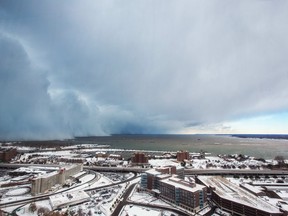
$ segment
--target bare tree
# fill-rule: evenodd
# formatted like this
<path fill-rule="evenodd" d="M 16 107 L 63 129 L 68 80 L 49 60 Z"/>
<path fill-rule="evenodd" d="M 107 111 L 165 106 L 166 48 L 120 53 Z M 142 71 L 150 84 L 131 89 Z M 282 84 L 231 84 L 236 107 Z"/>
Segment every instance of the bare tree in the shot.
<path fill-rule="evenodd" d="M 85 215 L 82 208 L 80 207 L 79 206 L 77 213 L 78 216 L 84 216 Z"/>
<path fill-rule="evenodd" d="M 91 208 L 88 213 L 88 216 L 92 216 L 93 214 L 91 210 Z"/>
<path fill-rule="evenodd" d="M 276 160 L 279 166 L 281 166 L 285 164 L 284 157 L 280 155 L 276 155 L 278 156 L 275 156 L 274 160 Z"/>
<path fill-rule="evenodd" d="M 35 212 L 37 209 L 36 203 L 34 202 L 32 202 L 29 206 L 29 208 L 28 208 L 30 212 Z"/>
<path fill-rule="evenodd" d="M 45 207 L 40 207 L 37 212 L 37 215 L 39 216 L 43 216 L 50 211 L 49 210 L 49 209 Z"/>
<path fill-rule="evenodd" d="M 61 216 L 64 215 L 58 212 L 55 212 L 51 211 L 49 212 L 44 214 L 43 216 Z"/>

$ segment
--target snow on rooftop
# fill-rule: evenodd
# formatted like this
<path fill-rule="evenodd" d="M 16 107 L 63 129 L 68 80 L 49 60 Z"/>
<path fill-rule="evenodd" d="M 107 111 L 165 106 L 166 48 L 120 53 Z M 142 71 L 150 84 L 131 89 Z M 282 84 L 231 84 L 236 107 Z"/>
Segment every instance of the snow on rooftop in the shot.
<path fill-rule="evenodd" d="M 149 164 L 153 166 L 153 167 L 168 166 L 180 166 L 182 165 L 174 160 L 168 159 L 150 159 L 149 162 Z"/>
<path fill-rule="evenodd" d="M 187 191 L 194 192 L 201 190 L 204 190 L 202 189 L 206 187 L 205 186 L 198 184 L 190 184 L 190 183 L 183 180 L 175 177 L 170 177 L 172 178 L 169 178 L 161 180 L 159 181 L 170 185 L 171 185 L 175 187 L 180 188 Z"/>
<path fill-rule="evenodd" d="M 268 212 L 275 213 L 280 213 L 279 209 L 272 205 L 273 204 L 268 203 L 254 195 L 248 192 L 224 178 L 220 176 L 199 176 L 198 178 L 206 185 L 208 186 L 215 187 L 215 188 L 214 192 L 218 194 L 222 198 L 230 200 L 234 202 L 240 203 L 244 205 L 251 206 L 249 207 L 260 209 Z"/>
<path fill-rule="evenodd" d="M 59 167 L 57 166 L 45 166 L 41 167 L 37 166 L 31 166 L 27 167 L 20 167 L 17 169 L 10 172 L 29 172 L 27 173 L 34 172 L 44 172 L 44 170 L 46 174 L 46 171 L 52 171 L 59 170 Z"/>
<path fill-rule="evenodd" d="M 137 192 L 139 191 L 135 190 L 134 191 L 130 197 L 129 196 L 129 200 L 134 201 L 132 202 L 142 203 L 142 204 L 144 203 L 156 205 L 170 207 L 172 206 L 166 202 L 162 201 L 164 200 L 158 199 L 156 198 L 149 193 L 145 191 Z"/>
<path fill-rule="evenodd" d="M 146 215 L 153 216 L 160 216 L 162 215 L 160 210 L 148 209 L 150 208 L 143 207 L 132 205 L 127 205 L 122 211 L 120 214 L 120 216 L 132 215 L 143 216 L 148 216 Z"/>
<path fill-rule="evenodd" d="M 73 192 L 57 194 L 49 197 L 50 203 L 53 209 L 59 208 L 60 207 L 64 207 L 68 205 L 74 204 L 82 202 L 87 201 L 90 199 L 90 196 L 85 192 L 82 190 L 78 190 L 80 191 L 73 191 Z"/>
<path fill-rule="evenodd" d="M 162 173 L 158 171 L 157 171 L 154 169 L 150 169 L 145 172 L 148 174 L 155 175 L 159 175 Z"/>
<path fill-rule="evenodd" d="M 81 172 L 80 172 L 74 175 L 72 175 L 73 178 L 77 178 L 85 174 L 86 172 L 87 171 L 83 171 Z"/>
<path fill-rule="evenodd" d="M 288 188 L 284 186 L 280 187 L 282 186 L 275 187 L 277 186 L 267 186 L 266 189 L 270 191 L 273 191 L 282 199 L 286 201 L 288 201 Z"/>
<path fill-rule="evenodd" d="M 263 193 L 263 188 L 262 191 L 260 187 L 256 187 L 246 183 L 242 183 L 241 186 L 254 193 L 255 194 Z"/>

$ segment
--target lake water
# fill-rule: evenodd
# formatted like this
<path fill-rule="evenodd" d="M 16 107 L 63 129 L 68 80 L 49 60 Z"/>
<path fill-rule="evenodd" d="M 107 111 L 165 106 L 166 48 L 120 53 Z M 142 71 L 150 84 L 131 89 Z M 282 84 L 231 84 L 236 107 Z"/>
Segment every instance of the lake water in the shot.
<path fill-rule="evenodd" d="M 129 149 L 148 150 L 173 151 L 186 150 L 190 152 L 198 152 L 202 150 L 214 154 L 212 155 L 223 154 L 243 154 L 267 159 L 271 159 L 278 155 L 284 156 L 284 158 L 288 159 L 288 140 L 266 139 L 244 138 L 240 138 L 222 135 L 114 135 L 110 136 L 81 138 L 81 142 L 103 144 L 109 144 L 113 148 Z"/>

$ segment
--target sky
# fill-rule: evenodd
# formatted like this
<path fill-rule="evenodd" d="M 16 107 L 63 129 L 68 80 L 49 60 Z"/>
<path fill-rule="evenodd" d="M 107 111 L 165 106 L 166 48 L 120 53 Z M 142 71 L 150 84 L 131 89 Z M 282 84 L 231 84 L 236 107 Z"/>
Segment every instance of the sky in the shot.
<path fill-rule="evenodd" d="M 0 0 L 0 139 L 58 139 L 82 136 L 117 134 L 204 133 L 263 133 L 284 134 L 288 133 L 288 24 L 288 0 L 243 0 L 239 1 L 221 0 L 206 1 L 198 0 L 139 0 L 108 1 L 90 0 L 81 1 L 31 0 L 22 1 L 10 0 Z"/>

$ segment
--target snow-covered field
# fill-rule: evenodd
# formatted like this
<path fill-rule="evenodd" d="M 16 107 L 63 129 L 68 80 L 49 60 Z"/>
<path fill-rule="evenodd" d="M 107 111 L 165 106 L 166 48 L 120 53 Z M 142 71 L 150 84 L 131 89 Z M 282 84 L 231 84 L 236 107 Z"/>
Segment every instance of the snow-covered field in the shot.
<path fill-rule="evenodd" d="M 157 205 L 166 206 L 170 207 L 171 205 L 161 200 L 154 197 L 150 194 L 149 193 L 144 191 L 139 192 L 138 193 L 136 189 L 133 194 L 129 197 L 129 201 L 130 200 L 134 202 L 140 203 L 151 204 Z"/>
<path fill-rule="evenodd" d="M 176 214 L 168 211 L 166 211 L 148 208 L 147 207 L 143 207 L 132 205 L 126 205 L 122 211 L 121 210 L 120 216 L 125 216 L 129 215 L 134 216 L 169 216 L 172 214 L 174 214 L 176 216 Z"/>

